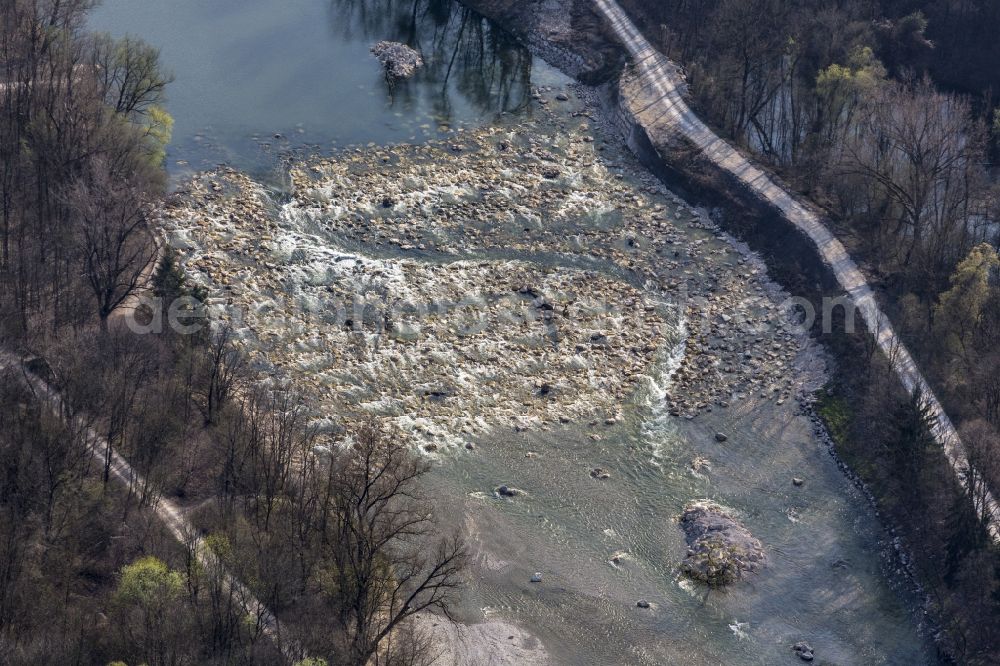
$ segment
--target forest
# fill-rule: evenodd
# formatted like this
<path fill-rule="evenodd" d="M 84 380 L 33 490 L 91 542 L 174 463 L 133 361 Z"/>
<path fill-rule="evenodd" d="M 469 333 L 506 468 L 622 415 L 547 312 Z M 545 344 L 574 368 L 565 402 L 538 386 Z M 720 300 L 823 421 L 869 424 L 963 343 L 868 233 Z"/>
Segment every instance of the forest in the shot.
<path fill-rule="evenodd" d="M 0 639 L 4 664 L 247 664 L 302 660 L 301 664 L 421 664 L 430 658 L 425 638 L 409 622 L 418 613 L 447 610 L 460 581 L 465 545 L 437 524 L 418 483 L 428 468 L 376 425 L 352 434 L 352 446 L 331 449 L 306 425 L 302 400 L 289 386 L 263 384 L 228 330 L 200 325 L 197 334 L 134 335 L 120 320 L 149 285 L 166 305 L 185 295 L 194 305 L 180 314 L 185 322 L 205 324 L 196 291 L 188 287 L 170 252 L 154 240 L 153 216 L 165 193 L 164 157 L 172 123 L 161 102 L 170 80 L 154 48 L 136 39 L 91 34 L 84 27 L 90 0 L 16 0 L 0 5 L 0 192 L 3 201 L 0 270 Z M 168 497 L 194 529 L 181 544 L 153 509 Z M 276 627 L 248 609 L 246 595 L 229 577 L 239 580 L 277 619 Z M 136 473 L 126 486 L 118 482 L 117 455 L 123 455 Z M 194 540 L 212 557 L 195 558 Z M 132 312 L 140 320 L 156 313 Z"/>
<path fill-rule="evenodd" d="M 850 0 L 843 1 L 715 0 L 708 2 L 623 0 L 623 4 L 658 48 L 684 67 L 694 106 L 702 117 L 790 187 L 821 207 L 865 274 L 960 433 L 972 464 L 966 491 L 950 480 L 947 463 L 926 433 L 934 425 L 915 398 L 905 396 L 871 343 L 829 340 L 837 352 L 838 370 L 821 398 L 820 411 L 846 460 L 876 492 L 880 505 L 902 529 L 930 601 L 928 605 L 945 629 L 944 655 L 961 663 L 991 663 L 997 649 L 995 632 L 982 632 L 983 618 L 1000 619 L 1000 557 L 983 529 L 985 517 L 972 510 L 973 498 L 1000 489 L 1000 228 L 1000 195 L 992 162 L 1000 152 L 996 34 L 1000 31 L 1000 6 L 987 0 L 906 1 Z"/>

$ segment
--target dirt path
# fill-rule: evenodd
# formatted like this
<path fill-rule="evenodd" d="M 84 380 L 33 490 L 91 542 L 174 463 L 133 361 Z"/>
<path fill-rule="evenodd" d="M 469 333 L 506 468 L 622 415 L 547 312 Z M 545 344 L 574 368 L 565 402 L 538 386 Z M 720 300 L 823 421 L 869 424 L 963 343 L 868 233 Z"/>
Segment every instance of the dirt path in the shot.
<path fill-rule="evenodd" d="M 969 462 L 956 430 L 901 339 L 896 335 L 888 318 L 879 307 L 872 291 L 861 272 L 844 247 L 825 226 L 820 218 L 774 182 L 735 149 L 719 137 L 693 113 L 684 100 L 677 66 L 653 48 L 614 0 L 594 0 L 595 7 L 606 19 L 617 37 L 629 52 L 641 84 L 641 97 L 636 105 L 638 122 L 649 130 L 655 127 L 667 127 L 684 135 L 717 167 L 729 172 L 783 213 L 786 218 L 809 237 L 863 317 L 865 323 L 907 391 L 921 390 L 924 400 L 937 421 L 933 435 L 944 451 L 960 483 L 966 487 Z M 988 529 L 994 541 L 1000 544 L 1000 506 L 990 493 L 977 508 L 985 508 L 990 517 Z"/>

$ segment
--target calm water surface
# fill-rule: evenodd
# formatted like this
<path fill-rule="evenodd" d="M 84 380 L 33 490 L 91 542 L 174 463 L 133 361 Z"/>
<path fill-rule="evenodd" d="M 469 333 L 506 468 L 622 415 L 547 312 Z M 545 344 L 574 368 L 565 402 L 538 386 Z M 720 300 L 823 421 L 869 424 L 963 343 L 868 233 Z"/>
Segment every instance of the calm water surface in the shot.
<path fill-rule="evenodd" d="M 92 13 L 91 28 L 118 36 L 137 35 L 160 49 L 162 63 L 177 79 L 168 88 L 167 108 L 176 121 L 167 163 L 175 176 L 223 162 L 258 172 L 275 164 L 279 157 L 295 149 L 326 152 L 349 145 L 421 141 L 441 135 L 446 129 L 492 122 L 500 113 L 529 113 L 532 87 L 566 79 L 558 72 L 532 57 L 510 35 L 451 0 L 106 0 Z M 414 78 L 390 86 L 369 48 L 382 39 L 402 41 L 420 50 L 427 64 Z"/>

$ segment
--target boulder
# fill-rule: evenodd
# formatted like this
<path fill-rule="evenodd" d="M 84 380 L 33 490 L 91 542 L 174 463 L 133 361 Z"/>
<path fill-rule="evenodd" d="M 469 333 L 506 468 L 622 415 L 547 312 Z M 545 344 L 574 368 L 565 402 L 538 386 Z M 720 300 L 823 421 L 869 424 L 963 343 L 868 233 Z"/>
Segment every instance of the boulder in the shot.
<path fill-rule="evenodd" d="M 807 642 L 798 642 L 793 647 L 793 649 L 796 653 L 803 661 L 810 662 L 814 661 L 814 650 Z"/>
<path fill-rule="evenodd" d="M 402 43 L 387 41 L 381 41 L 372 46 L 371 51 L 383 66 L 390 77 L 403 79 L 411 77 L 424 63 L 422 57 L 419 52 Z"/>
<path fill-rule="evenodd" d="M 689 503 L 680 519 L 680 524 L 685 533 L 689 552 L 681 566 L 682 571 L 692 579 L 714 586 L 721 586 L 736 582 L 747 574 L 758 571 L 766 560 L 761 543 L 726 509 L 712 502 L 703 500 Z"/>

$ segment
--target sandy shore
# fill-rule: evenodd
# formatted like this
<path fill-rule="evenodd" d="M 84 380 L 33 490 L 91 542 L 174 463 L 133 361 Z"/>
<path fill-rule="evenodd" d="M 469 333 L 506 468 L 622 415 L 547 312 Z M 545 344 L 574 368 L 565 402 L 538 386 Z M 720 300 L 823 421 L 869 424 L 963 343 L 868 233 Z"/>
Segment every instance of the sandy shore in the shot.
<path fill-rule="evenodd" d="M 453 623 L 446 619 L 431 615 L 419 616 L 416 627 L 433 642 L 434 666 L 531 666 L 551 663 L 551 658 L 537 638 L 515 625 L 499 621 L 488 621 L 477 624 Z"/>

